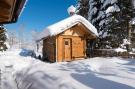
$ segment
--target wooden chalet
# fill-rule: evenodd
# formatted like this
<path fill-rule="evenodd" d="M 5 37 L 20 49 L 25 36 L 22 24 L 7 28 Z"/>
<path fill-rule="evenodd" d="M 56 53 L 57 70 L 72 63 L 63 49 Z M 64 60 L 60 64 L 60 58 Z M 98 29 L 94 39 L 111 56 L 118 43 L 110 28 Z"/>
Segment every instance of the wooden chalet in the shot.
<path fill-rule="evenodd" d="M 74 15 L 70 17 L 57 23 L 52 25 L 48 27 L 42 32 L 39 35 L 37 39 L 39 41 L 43 40 L 43 58 L 47 59 L 52 62 L 59 62 L 68 61 L 72 61 L 80 59 L 84 58 L 83 59 L 87 57 L 87 55 L 86 51 L 89 46 L 88 45 L 89 42 L 95 40 L 98 36 L 98 34 L 96 28 L 84 18 L 82 16 L 76 15 Z"/>

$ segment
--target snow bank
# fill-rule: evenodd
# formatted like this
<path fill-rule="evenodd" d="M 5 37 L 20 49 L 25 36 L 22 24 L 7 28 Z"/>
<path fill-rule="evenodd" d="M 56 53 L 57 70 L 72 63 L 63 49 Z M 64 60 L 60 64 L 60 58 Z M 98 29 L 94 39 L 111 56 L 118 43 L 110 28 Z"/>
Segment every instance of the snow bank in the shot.
<path fill-rule="evenodd" d="M 18 72 L 16 75 L 17 80 L 22 84 L 26 85 L 27 84 L 31 85 L 32 86 L 28 89 L 115 89 L 113 88 L 120 89 L 134 89 L 135 87 L 134 83 L 135 81 L 134 73 L 135 74 L 134 70 L 135 66 L 134 68 L 135 61 L 133 60 L 123 60 L 120 58 L 94 58 L 92 59 L 91 59 L 76 61 L 68 63 L 69 62 L 60 63 L 56 63 L 52 64 L 37 62 L 39 63 L 34 63 L 28 68 L 23 69 L 22 71 L 18 71 Z M 129 70 L 132 69 L 133 67 L 133 70 Z M 132 64 L 129 63 L 133 62 L 132 63 Z M 66 75 L 66 79 L 65 77 Z"/>
<path fill-rule="evenodd" d="M 83 17 L 79 15 L 74 15 L 70 17 L 61 21 L 46 28 L 45 29 L 45 30 L 38 35 L 36 40 L 41 40 L 41 39 L 46 37 L 49 36 L 53 36 L 58 34 L 62 32 L 75 25 L 79 23 L 81 23 L 89 29 L 89 31 L 93 33 L 93 35 L 94 35 L 98 36 L 97 29 L 88 21 Z"/>
<path fill-rule="evenodd" d="M 106 58 L 102 58 L 98 57 L 89 59 L 81 60 L 72 62 L 54 63 L 52 64 L 48 63 L 44 63 L 38 60 L 34 60 L 33 58 L 29 57 L 21 56 L 19 55 L 20 51 L 18 50 L 14 50 L 12 51 L 8 51 L 1 54 L 0 55 L 0 68 L 3 72 L 2 73 L 2 81 L 1 81 L 4 87 L 4 88 L 1 89 L 135 89 L 135 65 L 135 60 L 127 59 L 129 60 L 123 60 L 122 58 L 110 57 Z M 6 85 L 11 85 L 9 86 Z"/>
<path fill-rule="evenodd" d="M 14 50 L 10 51 L 0 52 L 0 65 L 3 66 L 8 66 L 12 65 L 13 67 L 13 69 L 18 70 L 20 70 L 25 67 L 29 66 L 30 62 L 35 58 L 33 58 L 29 56 L 25 57 L 26 56 L 20 56 L 20 54 L 21 50 Z"/>

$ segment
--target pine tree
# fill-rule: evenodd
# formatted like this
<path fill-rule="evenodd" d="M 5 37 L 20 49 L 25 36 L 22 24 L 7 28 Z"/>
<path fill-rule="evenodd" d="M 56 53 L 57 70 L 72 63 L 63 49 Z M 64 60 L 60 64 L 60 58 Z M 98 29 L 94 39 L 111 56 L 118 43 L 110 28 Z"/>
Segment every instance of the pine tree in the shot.
<path fill-rule="evenodd" d="M 130 30 L 130 26 L 129 28 L 130 24 L 130 21 L 134 18 L 135 14 L 134 5 L 133 7 L 132 0 L 118 0 L 117 3 L 118 7 L 119 5 L 120 10 L 121 11 L 117 13 L 113 13 L 113 17 L 115 20 L 110 23 L 110 30 L 111 28 L 110 33 L 111 43 L 112 45 L 110 46 L 115 47 L 117 47 L 121 44 L 123 43 L 123 39 L 129 39 L 129 36 L 130 32 L 129 34 Z"/>
<path fill-rule="evenodd" d="M 120 4 L 121 2 L 120 7 L 121 11 L 119 15 L 120 18 L 119 19 L 121 23 L 120 24 L 120 25 L 124 31 L 126 33 L 124 35 L 126 36 L 124 37 L 128 39 L 128 33 L 129 35 L 128 31 L 129 33 L 128 29 L 129 31 L 129 26 L 130 22 L 135 16 L 135 11 L 134 7 L 132 3 L 132 0 L 119 0 Z"/>
<path fill-rule="evenodd" d="M 89 10 L 89 22 L 90 20 L 92 24 L 95 25 L 95 26 L 98 30 L 99 34 L 98 47 L 101 48 L 111 48 L 112 43 L 110 42 L 112 41 L 110 36 L 113 34 L 111 34 L 112 30 L 111 27 L 113 27 L 112 24 L 117 23 L 117 18 L 116 20 L 115 15 L 117 15 L 116 13 L 120 12 L 119 6 L 116 4 L 118 4 L 117 0 L 90 0 L 89 5 L 90 3 L 91 8 Z M 96 11 L 96 13 L 92 13 L 92 11 Z"/>
<path fill-rule="evenodd" d="M 7 37 L 6 30 L 3 25 L 0 25 L 0 51 L 6 51 L 6 50 L 8 47 L 6 41 L 7 41 Z"/>
<path fill-rule="evenodd" d="M 87 16 L 84 18 L 87 18 L 97 29 L 99 33 L 99 38 L 97 42 L 98 43 L 97 47 L 100 48 L 113 48 L 118 47 L 121 43 L 122 45 L 123 39 L 128 38 L 129 27 L 129 23 L 132 19 L 134 16 L 134 11 L 135 11 L 132 4 L 132 0 L 88 0 L 89 4 L 87 6 L 88 9 L 86 10 L 83 5 L 85 5 L 82 3 L 85 3 L 85 0 L 81 0 L 78 5 L 80 9 L 79 13 L 77 13 L 83 16 Z M 85 12 L 82 13 L 82 10 L 85 9 Z"/>
<path fill-rule="evenodd" d="M 89 0 L 78 0 L 77 9 L 77 14 L 78 14 L 86 18 L 87 19 L 88 19 L 88 15 L 89 7 Z"/>

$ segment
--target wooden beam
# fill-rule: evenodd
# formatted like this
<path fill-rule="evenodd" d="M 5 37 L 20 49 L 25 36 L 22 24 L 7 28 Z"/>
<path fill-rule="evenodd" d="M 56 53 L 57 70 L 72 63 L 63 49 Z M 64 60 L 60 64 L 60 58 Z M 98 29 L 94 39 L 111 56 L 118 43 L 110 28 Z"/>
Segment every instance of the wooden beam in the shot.
<path fill-rule="evenodd" d="M 11 0 L 0 0 L 0 7 L 3 8 L 10 9 L 11 7 Z"/>
<path fill-rule="evenodd" d="M 1 20 L 0 18 L 0 24 L 11 23 L 16 22 L 18 18 L 18 17 L 20 14 L 26 0 L 0 0 L 0 16 Z"/>

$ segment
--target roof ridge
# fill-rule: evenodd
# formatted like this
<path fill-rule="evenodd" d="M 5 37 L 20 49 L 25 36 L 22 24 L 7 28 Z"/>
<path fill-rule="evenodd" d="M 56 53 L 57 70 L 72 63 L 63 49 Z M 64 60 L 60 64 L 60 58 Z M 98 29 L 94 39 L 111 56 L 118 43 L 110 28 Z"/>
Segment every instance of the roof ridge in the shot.
<path fill-rule="evenodd" d="M 79 22 L 81 23 L 93 33 L 93 35 L 98 36 L 97 29 L 87 20 L 83 17 L 79 15 L 74 15 L 72 16 L 71 16 L 65 19 L 58 22 L 47 27 L 38 35 L 40 37 L 37 37 L 37 40 L 40 40 L 48 36 L 53 36 L 58 34 L 75 25 Z"/>

